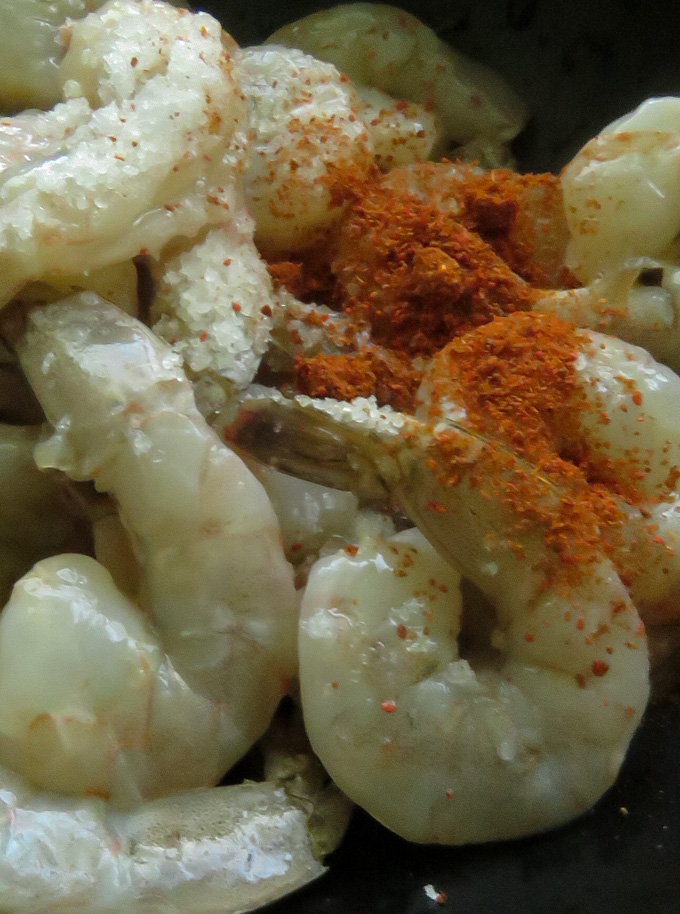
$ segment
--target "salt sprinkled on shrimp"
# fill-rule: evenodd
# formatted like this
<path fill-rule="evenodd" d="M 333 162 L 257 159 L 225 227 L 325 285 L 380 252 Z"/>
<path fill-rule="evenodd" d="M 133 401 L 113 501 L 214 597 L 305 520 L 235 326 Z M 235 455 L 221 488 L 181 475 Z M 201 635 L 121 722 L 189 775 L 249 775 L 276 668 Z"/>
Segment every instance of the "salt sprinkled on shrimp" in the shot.
<path fill-rule="evenodd" d="M 0 300 L 7 301 L 24 282 L 52 273 L 78 273 L 127 259 L 139 253 L 158 255 L 167 242 L 178 235 L 194 236 L 202 227 L 223 219 L 233 175 L 230 165 L 222 165 L 227 143 L 243 113 L 241 97 L 233 79 L 219 24 L 206 14 L 191 14 L 152 0 L 115 0 L 72 27 L 70 48 L 59 69 L 66 102 L 49 114 L 36 113 L 37 134 L 46 138 L 29 148 L 28 161 L 6 167 L 0 186 Z M 17 127 L 10 119 L 0 124 L 21 146 L 29 115 L 22 115 Z M 22 158 L 21 149 L 12 154 L 9 142 L 1 145 L 14 161 Z"/>

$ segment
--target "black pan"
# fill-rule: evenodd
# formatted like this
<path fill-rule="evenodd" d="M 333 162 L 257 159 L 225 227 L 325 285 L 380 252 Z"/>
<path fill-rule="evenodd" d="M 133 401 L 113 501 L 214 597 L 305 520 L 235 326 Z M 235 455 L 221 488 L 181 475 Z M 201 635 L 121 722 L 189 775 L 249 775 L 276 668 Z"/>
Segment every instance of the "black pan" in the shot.
<path fill-rule="evenodd" d="M 680 704 L 673 694 L 657 701 L 648 709 L 616 784 L 592 811 L 565 828 L 524 840 L 489 845 L 454 848 L 413 846 L 395 837 L 358 811 L 342 846 L 329 860 L 329 873 L 313 885 L 268 908 L 268 914 L 580 914 L 672 914 L 680 913 Z M 422 18 L 455 46 L 495 68 L 529 103 L 534 117 L 515 149 L 522 170 L 557 170 L 598 129 L 651 95 L 680 94 L 680 1 L 650 2 L 638 0 L 412 0 L 401 5 Z M 195 4 L 217 15 L 241 44 L 255 44 L 281 25 L 328 4 L 293 0 L 259 0 L 255 3 L 242 0 L 195 0 Z M 428 895 L 442 892 L 437 902 Z"/>

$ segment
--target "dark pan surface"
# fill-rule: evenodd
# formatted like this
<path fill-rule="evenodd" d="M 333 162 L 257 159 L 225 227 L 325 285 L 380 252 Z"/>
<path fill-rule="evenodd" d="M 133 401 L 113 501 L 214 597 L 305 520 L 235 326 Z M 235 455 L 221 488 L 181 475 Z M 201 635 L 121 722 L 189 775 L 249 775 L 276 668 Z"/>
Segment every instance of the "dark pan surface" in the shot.
<path fill-rule="evenodd" d="M 330 872 L 316 883 L 267 909 L 268 914 L 577 914 L 670 914 L 680 911 L 680 702 L 674 696 L 651 706 L 637 735 L 615 786 L 590 813 L 565 828 L 525 840 L 476 847 L 450 848 L 413 846 L 393 836 L 358 811 L 343 845 L 329 860 Z M 530 103 L 534 119 L 515 149 L 523 170 L 558 170 L 597 129 L 651 95 L 680 94 L 680 3 L 638 0 L 438 0 L 402 3 L 458 48 L 495 67 Z M 214 13 L 241 44 L 257 43 L 277 27 L 326 4 L 302 0 L 245 2 L 241 0 L 195 0 L 195 5 Z M 426 885 L 447 896 L 438 903 L 427 896 Z"/>

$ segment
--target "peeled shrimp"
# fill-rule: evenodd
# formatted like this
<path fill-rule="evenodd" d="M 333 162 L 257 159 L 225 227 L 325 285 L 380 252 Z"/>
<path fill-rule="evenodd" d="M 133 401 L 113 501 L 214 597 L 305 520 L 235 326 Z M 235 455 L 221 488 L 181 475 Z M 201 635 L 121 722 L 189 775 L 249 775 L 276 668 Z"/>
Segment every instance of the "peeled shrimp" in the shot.
<path fill-rule="evenodd" d="M 82 795 L 93 791 L 122 805 L 184 788 L 214 784 L 264 731 L 294 671 L 297 606 L 291 570 L 284 557 L 276 518 L 264 491 L 237 456 L 219 442 L 195 408 L 191 389 L 174 354 L 142 324 L 89 292 L 30 312 L 27 331 L 16 342 L 21 363 L 54 431 L 36 450 L 38 466 L 62 469 L 73 479 L 93 479 L 98 489 L 115 497 L 142 573 L 141 609 L 121 594 L 104 568 L 84 555 L 49 559 L 24 578 L 0 619 L 1 680 L 0 759 L 43 789 Z"/>
<path fill-rule="evenodd" d="M 680 371 L 680 265 L 671 261 L 647 257 L 636 257 L 626 261 L 619 268 L 605 271 L 585 287 L 565 290 L 550 290 L 540 295 L 535 305 L 536 310 L 555 314 L 577 326 L 601 331 L 645 348 L 657 359 L 676 371 Z"/>
<path fill-rule="evenodd" d="M 455 422 L 468 422 L 464 389 L 470 378 L 461 377 L 458 366 L 475 337 L 483 341 L 488 353 L 503 352 L 504 362 L 498 364 L 493 379 L 497 392 L 485 394 L 485 413 L 493 417 L 485 431 L 516 450 L 517 438 L 528 435 L 528 430 L 501 431 L 496 404 L 518 397 L 517 386 L 538 393 L 529 406 L 531 416 L 551 442 L 552 452 L 578 465 L 589 482 L 606 486 L 616 500 L 624 529 L 612 554 L 646 625 L 678 619 L 680 584 L 677 545 L 680 528 L 680 422 L 675 404 L 680 401 L 680 378 L 643 349 L 610 336 L 585 330 L 576 330 L 566 351 L 557 361 L 554 350 L 544 354 L 566 326 L 539 314 L 515 314 L 489 324 L 442 349 L 434 358 L 424 376 L 419 398 L 423 401 L 416 414 L 422 419 L 436 422 L 441 412 Z M 557 381 L 564 399 L 561 407 L 552 402 L 549 391 Z M 542 353 L 540 357 L 524 361 L 527 345 Z M 603 529 L 599 535 L 616 539 L 619 534 Z M 573 379 L 575 400 L 570 392 Z"/>
<path fill-rule="evenodd" d="M 571 234 L 566 264 L 583 283 L 591 282 L 600 272 L 616 268 L 632 257 L 659 257 L 670 246 L 680 230 L 680 187 L 676 178 L 680 160 L 680 98 L 650 98 L 635 110 L 606 127 L 583 147 L 563 171 L 561 178 L 567 218 Z"/>
<path fill-rule="evenodd" d="M 247 202 L 256 220 L 256 238 L 259 247 L 268 253 L 300 250 L 322 237 L 343 213 L 343 199 L 334 199 L 334 192 L 348 175 L 360 177 L 367 174 L 374 158 L 366 129 L 356 110 L 354 90 L 333 66 L 293 49 L 270 47 L 255 47 L 242 50 L 236 57 L 235 76 L 248 104 L 247 124 L 253 137 L 246 151 L 243 184 Z"/>
<path fill-rule="evenodd" d="M 485 442 L 457 426 L 442 423 L 436 434 L 412 418 L 361 400 L 348 403 L 297 398 L 295 407 L 270 394 L 268 404 L 246 401 L 238 441 L 245 446 L 262 440 L 271 410 L 271 436 L 262 448 L 283 467 L 316 477 L 337 478 L 341 461 L 365 497 L 386 488 L 455 568 L 472 580 L 493 604 L 496 618 L 487 656 L 466 660 L 458 651 L 459 610 L 454 573 L 421 542 L 362 542 L 314 565 L 304 594 L 300 638 L 300 680 L 305 723 L 314 748 L 337 783 L 382 822 L 411 841 L 461 843 L 513 837 L 556 826 L 585 811 L 612 784 L 647 701 L 649 671 L 643 625 L 611 562 L 599 553 L 582 576 L 563 578 L 539 529 L 522 532 L 520 545 L 506 538 L 517 522 L 509 506 L 488 498 L 476 474 L 484 466 Z M 456 446 L 460 463 L 460 476 L 444 489 L 437 477 L 437 436 Z M 557 495 L 546 485 L 542 495 L 548 509 Z M 501 484 L 514 485 L 517 462 Z M 544 574 L 556 573 L 555 586 L 546 588 Z"/>
<path fill-rule="evenodd" d="M 15 914 L 39 914 L 55 910 L 69 914 L 86 910 L 92 914 L 157 914 L 184 911 L 200 914 L 234 914 L 259 908 L 319 876 L 324 870 L 317 858 L 317 831 L 325 843 L 332 834 L 327 797 L 309 777 L 304 805 L 289 798 L 278 780 L 199 790 L 152 801 L 131 812 L 113 811 L 102 799 L 69 799 L 53 794 L 37 793 L 21 777 L 0 767 L 0 907 Z M 321 828 L 303 805 L 316 812 L 317 803 L 324 803 Z M 335 833 L 343 832 L 342 813 L 335 811 Z"/>
<path fill-rule="evenodd" d="M 170 343 L 194 375 L 210 373 L 237 386 L 244 386 L 251 382 L 269 345 L 273 319 L 279 307 L 268 272 L 253 243 L 254 222 L 243 207 L 230 221 L 213 229 L 188 250 L 178 254 L 163 265 L 152 307 L 153 331 Z"/>
<path fill-rule="evenodd" d="M 0 300 L 7 301 L 25 282 L 51 274 L 80 273 L 129 259 L 140 253 L 158 254 L 169 240 L 178 235 L 195 236 L 202 227 L 223 219 L 234 177 L 230 162 L 223 163 L 227 144 L 243 112 L 241 98 L 231 74 L 231 61 L 224 47 L 234 50 L 216 21 L 205 14 L 192 14 L 152 0 L 115 0 L 73 25 L 69 49 L 60 66 L 59 76 L 65 101 L 51 112 L 21 115 L 16 123 L 10 118 L 0 123 L 0 134 L 9 134 L 10 140 L 0 144 L 7 164 L 0 187 Z M 33 142 L 32 135 L 47 138 Z"/>
<path fill-rule="evenodd" d="M 393 97 L 424 105 L 438 116 L 441 138 L 438 145 L 463 144 L 475 139 L 485 139 L 500 144 L 519 134 L 527 118 L 524 104 L 502 80 L 487 68 L 463 56 L 438 39 L 434 32 L 413 16 L 395 7 L 372 3 L 351 3 L 314 13 L 276 31 L 267 41 L 300 48 L 334 64 L 361 90 L 365 87 L 383 90 Z"/>
<path fill-rule="evenodd" d="M 677 370 L 680 366 L 680 271 L 669 250 L 666 259 L 638 256 L 605 270 L 587 285 L 577 288 L 566 266 L 570 235 L 560 180 L 553 175 L 517 175 L 505 170 L 483 171 L 479 168 L 445 163 L 427 163 L 391 170 L 353 205 L 339 228 L 332 267 L 343 302 L 359 305 L 358 316 L 369 320 L 374 337 L 389 344 L 396 339 L 416 352 L 437 349 L 475 318 L 518 309 L 555 314 L 577 326 L 607 332 L 648 349 L 655 357 Z M 421 332 L 423 309 L 427 310 L 431 334 Z"/>

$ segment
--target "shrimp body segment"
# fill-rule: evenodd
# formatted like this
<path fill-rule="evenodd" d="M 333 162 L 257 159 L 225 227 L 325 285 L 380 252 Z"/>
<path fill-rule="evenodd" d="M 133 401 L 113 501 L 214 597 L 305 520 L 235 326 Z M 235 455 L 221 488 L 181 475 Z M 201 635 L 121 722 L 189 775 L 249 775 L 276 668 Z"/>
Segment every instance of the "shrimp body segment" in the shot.
<path fill-rule="evenodd" d="M 247 124 L 252 137 L 245 155 L 244 188 L 247 202 L 256 220 L 256 239 L 260 248 L 269 253 L 299 250 L 322 238 L 325 232 L 337 222 L 343 211 L 343 199 L 335 199 L 334 191 L 348 175 L 361 177 L 367 175 L 373 162 L 373 152 L 365 125 L 357 114 L 355 93 L 348 81 L 333 66 L 294 49 L 279 47 L 253 47 L 241 50 L 236 57 L 235 76 L 247 102 Z"/>
<path fill-rule="evenodd" d="M 476 139 L 490 139 L 500 143 L 515 137 L 526 121 L 526 112 L 523 102 L 500 78 L 485 67 L 465 57 L 438 39 L 435 33 L 415 17 L 397 8 L 384 4 L 358 2 L 340 5 L 314 13 L 276 31 L 267 41 L 301 48 L 314 56 L 332 63 L 359 88 L 380 89 L 398 99 L 406 99 L 422 105 L 438 115 L 444 143 L 454 141 L 460 144 Z"/>
<path fill-rule="evenodd" d="M 66 31 L 63 27 L 67 18 L 78 19 L 102 5 L 105 0 L 53 0 L 47 4 L 42 0 L 15 0 L 15 2 L 3 4 L 0 10 L 0 33 L 3 37 L 0 47 L 0 97 L 3 110 L 29 108 L 49 108 L 60 99 L 60 86 L 57 67 L 66 50 Z"/>
<path fill-rule="evenodd" d="M 0 425 L 0 512 L 3 522 L 0 538 L 0 601 L 5 602 L 9 596 L 13 584 L 41 558 L 67 551 L 88 549 L 89 541 L 84 519 L 69 501 L 58 474 L 41 471 L 35 465 L 33 451 L 40 437 L 40 426 Z"/>
<path fill-rule="evenodd" d="M 25 781 L 3 767 L 0 771 L 0 839 L 4 851 L 0 855 L 0 907 L 15 914 L 40 914 L 55 910 L 69 914 L 164 914 L 169 911 L 190 911 L 205 914 L 233 914 L 253 910 L 320 876 L 324 869 L 314 856 L 306 813 L 285 795 L 285 791 L 273 780 L 184 793 L 149 802 L 135 812 L 114 812 L 100 799 L 70 799 L 47 793 L 35 793 Z"/>
<path fill-rule="evenodd" d="M 668 248 L 680 229 L 680 186 L 676 177 L 680 166 L 680 99 L 669 97 L 648 100 L 631 113 L 616 121 L 587 143 L 566 167 L 561 176 L 567 218 L 571 234 L 566 264 L 583 283 L 589 282 L 604 270 L 620 265 L 630 257 L 659 256 Z"/>
<path fill-rule="evenodd" d="M 275 399 L 244 406 L 243 445 L 261 439 L 264 425 L 272 421 L 272 436 L 265 447 L 282 467 L 320 481 L 336 477 L 343 484 L 352 479 L 365 496 L 386 488 L 444 558 L 478 587 L 494 607 L 494 627 L 485 651 L 466 659 L 458 646 L 459 604 L 442 563 L 427 550 L 406 562 L 392 543 L 362 543 L 314 565 L 303 598 L 300 638 L 300 678 L 305 720 L 313 747 L 338 784 L 382 822 L 411 841 L 465 843 L 516 837 L 562 824 L 590 807 L 612 785 L 648 698 L 649 668 L 644 628 L 617 571 L 602 552 L 594 553 L 584 572 L 572 577 L 548 543 L 539 523 L 524 530 L 512 506 L 490 496 L 482 477 L 490 449 L 483 437 L 443 420 L 438 430 L 365 400 L 346 403 L 298 398 L 295 405 Z M 510 489 L 534 473 L 537 496 L 548 514 L 556 510 L 562 495 L 519 460 L 504 462 L 493 491 Z M 438 467 L 453 451 L 457 465 L 456 475 L 443 486 Z M 409 654 L 427 649 L 429 637 L 436 643 L 423 673 Z M 324 460 L 304 459 L 318 445 Z M 432 620 L 422 609 L 432 603 Z"/>
<path fill-rule="evenodd" d="M 51 761 L 37 759 L 42 773 L 30 775 L 44 787 L 81 794 L 95 775 L 97 790 L 126 803 L 133 799 L 119 783 L 125 784 L 126 734 L 133 726 L 110 727 L 123 686 L 130 692 L 121 707 L 140 708 L 140 738 L 132 737 L 132 757 L 142 774 L 128 778 L 142 797 L 215 782 L 263 733 L 295 669 L 297 605 L 291 570 L 284 557 L 277 520 L 262 487 L 235 454 L 219 442 L 195 407 L 191 387 L 180 369 L 177 357 L 142 324 L 88 292 L 32 312 L 28 329 L 17 345 L 20 359 L 55 433 L 37 449 L 37 464 L 61 469 L 74 479 L 93 479 L 98 489 L 115 497 L 141 569 L 142 590 L 137 599 L 148 615 L 140 635 L 136 612 L 98 572 L 80 568 L 57 571 L 53 584 L 25 585 L 39 596 L 62 580 L 75 589 L 70 597 L 57 597 L 77 607 L 79 586 L 92 595 L 82 600 L 92 608 L 66 623 L 91 627 L 93 656 L 99 649 L 97 638 L 119 627 L 128 654 L 122 651 L 106 714 L 98 713 L 102 696 L 79 692 L 85 716 L 95 723 L 85 739 L 108 741 L 111 732 L 119 734 L 118 752 L 103 771 L 93 764 L 80 777 L 77 764 L 68 765 L 73 747 L 57 740 Z M 24 727 L 12 737 L 24 755 L 23 771 L 32 756 L 30 722 L 38 711 L 31 684 L 24 679 L 13 706 Z M 50 668 L 38 687 L 48 724 L 64 733 L 73 728 L 73 746 L 78 743 L 78 719 L 51 705 Z M 79 675 L 76 661 L 71 671 L 54 674 L 70 679 L 65 692 L 71 696 Z M 68 783 L 50 784 L 50 766 L 65 771 Z M 58 625 L 69 617 L 47 603 L 46 610 Z"/>
<path fill-rule="evenodd" d="M 598 590 L 603 585 L 612 596 L 626 597 L 612 569 L 600 568 L 588 593 L 581 593 L 578 603 L 549 596 L 520 606 L 515 592 L 500 609 L 489 656 L 472 662 L 460 656 L 457 640 L 460 630 L 460 602 L 456 573 L 419 534 L 410 545 L 403 537 L 384 543 L 361 543 L 355 556 L 344 551 L 318 562 L 312 569 L 303 600 L 300 639 L 301 686 L 305 719 L 312 744 L 339 786 L 380 821 L 407 839 L 421 842 L 466 843 L 515 837 L 558 825 L 590 807 L 614 780 L 632 729 L 626 708 L 644 706 L 647 661 L 643 643 L 635 633 L 638 618 L 629 603 L 620 621 L 613 616 L 611 604 L 601 605 Z M 575 627 L 575 613 L 586 619 L 587 631 L 607 630 L 590 649 Z M 596 678 L 589 670 L 601 655 L 608 658 L 607 677 Z M 590 672 L 585 683 L 578 680 L 582 669 Z M 625 646 L 634 637 L 636 651 Z"/>
<path fill-rule="evenodd" d="M 205 375 L 209 372 L 235 385 L 244 386 L 253 380 L 261 359 L 269 345 L 273 317 L 279 308 L 268 272 L 253 242 L 254 222 L 241 205 L 238 217 L 209 231 L 206 237 L 165 263 L 153 303 L 154 332 L 170 343 L 194 375 Z"/>
<path fill-rule="evenodd" d="M 152 0 L 116 0 L 72 26 L 71 44 L 59 70 L 65 101 L 51 112 L 19 115 L 17 124 L 10 118 L 0 124 L 0 133 L 10 132 L 10 139 L 0 145 L 9 160 L 0 185 L 0 299 L 7 301 L 23 283 L 50 273 L 79 273 L 128 259 L 144 251 L 156 255 L 176 235 L 194 235 L 207 224 L 222 220 L 231 171 L 222 166 L 226 145 L 244 111 L 218 23 L 206 14 L 192 14 Z"/>

